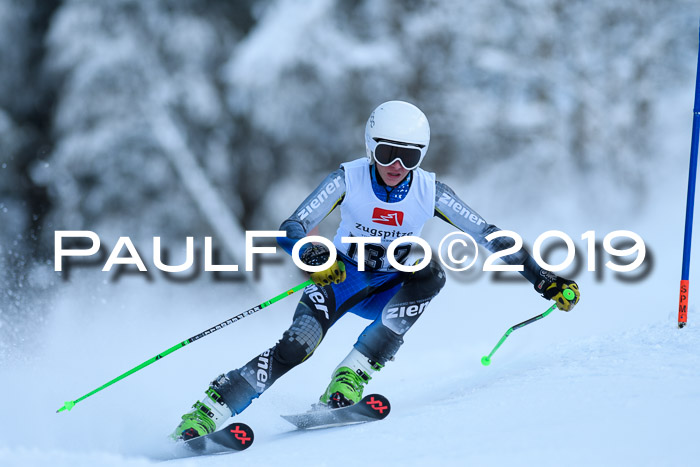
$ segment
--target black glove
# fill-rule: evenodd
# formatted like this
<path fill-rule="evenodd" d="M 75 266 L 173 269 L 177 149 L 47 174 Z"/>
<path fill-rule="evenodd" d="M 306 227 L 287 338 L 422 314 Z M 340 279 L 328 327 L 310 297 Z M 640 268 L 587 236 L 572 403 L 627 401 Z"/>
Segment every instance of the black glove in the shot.
<path fill-rule="evenodd" d="M 535 284 L 535 290 L 548 300 L 555 300 L 558 309 L 565 311 L 571 311 L 579 301 L 580 297 L 580 292 L 576 282 L 568 279 L 562 278 L 548 271 L 541 270 L 540 277 Z M 564 297 L 564 291 L 570 289 L 574 294 L 574 298 L 570 300 Z"/>
<path fill-rule="evenodd" d="M 346 279 L 346 274 L 344 262 L 336 260 L 328 269 L 322 271 L 311 273 L 310 276 L 316 285 L 321 286 L 330 285 L 331 282 L 338 284 L 342 282 Z M 325 245 L 317 244 L 306 249 L 302 254 L 300 258 L 304 264 L 312 266 L 318 266 L 323 264 L 329 260 L 329 250 Z"/>

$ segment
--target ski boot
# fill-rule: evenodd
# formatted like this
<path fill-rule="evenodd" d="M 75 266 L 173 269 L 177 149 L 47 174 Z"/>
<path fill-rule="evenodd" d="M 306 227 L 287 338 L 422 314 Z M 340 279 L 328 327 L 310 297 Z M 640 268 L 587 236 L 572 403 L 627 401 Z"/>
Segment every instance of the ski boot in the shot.
<path fill-rule="evenodd" d="M 205 398 L 201 401 L 197 401 L 193 406 L 192 410 L 182 416 L 182 420 L 170 437 L 176 440 L 187 440 L 214 432 L 223 425 L 226 420 L 232 416 L 232 412 L 216 390 L 219 381 L 225 375 L 221 375 L 217 380 L 213 381 L 207 390 Z"/>
<path fill-rule="evenodd" d="M 365 384 L 371 380 L 371 374 L 375 371 L 379 370 L 384 366 L 370 359 L 354 348 L 350 353 L 334 372 L 331 382 L 324 393 L 319 400 L 319 404 L 326 407 L 337 408 L 348 406 L 356 403 L 361 400 Z"/>

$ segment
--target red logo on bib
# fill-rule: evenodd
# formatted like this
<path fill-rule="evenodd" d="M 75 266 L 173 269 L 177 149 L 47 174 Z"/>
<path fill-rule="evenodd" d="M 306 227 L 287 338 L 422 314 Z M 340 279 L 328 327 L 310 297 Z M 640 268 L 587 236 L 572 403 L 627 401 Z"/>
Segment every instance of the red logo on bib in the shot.
<path fill-rule="evenodd" d="M 398 226 L 402 225 L 404 217 L 404 213 L 400 211 L 396 211 L 386 210 L 381 208 L 375 207 L 372 216 L 372 221 L 376 223 L 393 226 Z"/>

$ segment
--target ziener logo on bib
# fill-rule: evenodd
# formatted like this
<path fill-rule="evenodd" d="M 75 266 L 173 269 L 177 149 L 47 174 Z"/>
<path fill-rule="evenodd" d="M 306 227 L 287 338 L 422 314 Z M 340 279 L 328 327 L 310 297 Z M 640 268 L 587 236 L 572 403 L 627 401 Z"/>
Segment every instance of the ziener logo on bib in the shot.
<path fill-rule="evenodd" d="M 403 222 L 404 217 L 404 213 L 400 211 L 393 211 L 375 207 L 372 216 L 372 221 L 376 223 L 393 226 L 401 226 Z"/>

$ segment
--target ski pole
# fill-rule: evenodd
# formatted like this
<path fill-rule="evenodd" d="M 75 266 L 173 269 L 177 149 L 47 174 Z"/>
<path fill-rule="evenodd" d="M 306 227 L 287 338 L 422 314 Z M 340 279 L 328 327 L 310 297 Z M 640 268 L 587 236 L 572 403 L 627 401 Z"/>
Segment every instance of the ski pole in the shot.
<path fill-rule="evenodd" d="M 79 402 L 136 372 L 142 369 L 158 360 L 183 347 L 241 319 L 271 305 L 276 302 L 314 283 L 310 279 L 270 299 L 231 318 L 177 344 L 126 372 L 79 398 L 72 401 L 68 401 L 60 408 L 56 412 L 58 413 L 65 410 L 69 411 Z"/>
<path fill-rule="evenodd" d="M 482 357 L 481 361 L 482 365 L 487 366 L 490 364 L 491 360 L 490 360 L 493 355 L 513 331 L 539 320 L 550 314 L 557 307 L 556 302 L 545 312 L 513 326 L 509 328 L 490 353 L 488 356 Z M 573 300 L 575 296 L 574 292 L 569 289 L 563 291 L 563 297 L 569 300 Z"/>
<path fill-rule="evenodd" d="M 700 50 L 699 48 L 696 75 L 696 82 L 694 99 L 689 172 L 686 207 L 686 212 L 682 264 L 679 299 L 678 327 L 683 328 L 687 323 L 687 319 L 689 288 L 689 279 L 691 250 L 693 217 L 695 194 L 698 159 L 698 149 L 700 137 Z"/>

